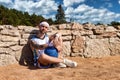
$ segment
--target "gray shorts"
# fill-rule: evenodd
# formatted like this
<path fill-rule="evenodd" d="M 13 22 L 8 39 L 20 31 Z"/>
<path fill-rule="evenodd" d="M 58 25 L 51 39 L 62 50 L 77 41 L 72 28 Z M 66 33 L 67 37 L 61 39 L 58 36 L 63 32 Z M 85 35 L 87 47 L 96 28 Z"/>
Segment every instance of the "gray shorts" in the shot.
<path fill-rule="evenodd" d="M 44 55 L 44 50 L 39 50 L 37 51 L 38 55 L 38 59 L 43 53 Z"/>

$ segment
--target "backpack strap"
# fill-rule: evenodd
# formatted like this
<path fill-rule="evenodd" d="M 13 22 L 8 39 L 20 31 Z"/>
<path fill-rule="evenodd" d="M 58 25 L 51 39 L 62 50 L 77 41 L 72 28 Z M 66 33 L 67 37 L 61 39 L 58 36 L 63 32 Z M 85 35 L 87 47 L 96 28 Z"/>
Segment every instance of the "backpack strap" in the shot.
<path fill-rule="evenodd" d="M 38 56 L 36 50 L 34 48 L 33 52 L 34 62 L 34 66 L 37 66 L 38 62 Z"/>

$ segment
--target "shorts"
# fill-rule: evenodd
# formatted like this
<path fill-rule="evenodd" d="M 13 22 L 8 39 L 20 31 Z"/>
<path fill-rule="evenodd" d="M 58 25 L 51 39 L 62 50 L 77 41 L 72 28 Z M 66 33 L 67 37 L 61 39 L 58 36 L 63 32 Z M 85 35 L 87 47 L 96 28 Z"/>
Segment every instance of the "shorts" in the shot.
<path fill-rule="evenodd" d="M 43 53 L 44 55 L 44 50 L 38 50 L 38 59 Z"/>
<path fill-rule="evenodd" d="M 58 57 L 58 50 L 53 46 L 49 47 L 47 47 L 44 51 L 44 53 L 50 56 L 54 57 Z"/>

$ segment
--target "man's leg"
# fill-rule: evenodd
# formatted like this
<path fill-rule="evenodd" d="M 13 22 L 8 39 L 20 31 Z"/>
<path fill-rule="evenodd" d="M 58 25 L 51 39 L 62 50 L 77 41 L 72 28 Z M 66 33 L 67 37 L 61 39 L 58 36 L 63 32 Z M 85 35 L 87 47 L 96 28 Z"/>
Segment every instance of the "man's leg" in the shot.
<path fill-rule="evenodd" d="M 46 65 L 49 64 L 54 63 L 58 63 L 63 62 L 63 60 L 59 58 L 49 56 L 43 53 L 43 55 L 42 53 L 38 59 L 38 62 Z"/>
<path fill-rule="evenodd" d="M 40 55 L 40 56 L 38 60 L 38 62 L 44 65 L 46 65 L 54 63 L 63 63 L 70 67 L 76 67 L 77 65 L 77 63 L 73 61 L 66 59 L 62 59 L 54 57 L 49 56 L 45 54 L 44 54 Z"/>

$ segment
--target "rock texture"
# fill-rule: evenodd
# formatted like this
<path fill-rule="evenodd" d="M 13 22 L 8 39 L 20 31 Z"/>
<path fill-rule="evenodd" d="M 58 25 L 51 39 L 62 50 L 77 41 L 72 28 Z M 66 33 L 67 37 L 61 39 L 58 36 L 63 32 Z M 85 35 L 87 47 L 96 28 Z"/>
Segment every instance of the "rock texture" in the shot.
<path fill-rule="evenodd" d="M 63 45 L 63 52 L 64 56 L 78 56 L 86 58 L 99 58 L 107 56 L 115 55 L 119 55 L 120 53 L 120 26 L 114 26 L 116 27 L 104 25 L 96 25 L 89 23 L 84 24 L 74 23 L 69 23 L 71 24 L 52 25 L 50 30 L 48 33 L 48 35 L 50 35 L 59 31 L 62 35 L 64 47 Z M 16 63 L 19 63 L 25 65 L 31 65 L 33 62 L 33 56 L 31 50 L 29 46 L 29 39 L 34 35 L 35 35 L 38 30 L 39 29 L 34 27 L 28 26 L 22 26 L 14 27 L 10 25 L 0 25 L 0 66 Z"/>

